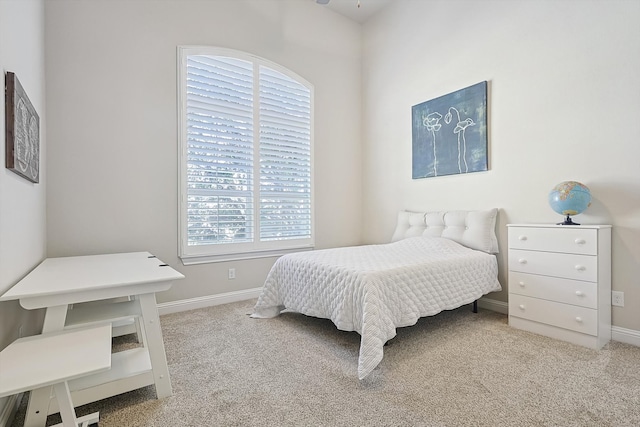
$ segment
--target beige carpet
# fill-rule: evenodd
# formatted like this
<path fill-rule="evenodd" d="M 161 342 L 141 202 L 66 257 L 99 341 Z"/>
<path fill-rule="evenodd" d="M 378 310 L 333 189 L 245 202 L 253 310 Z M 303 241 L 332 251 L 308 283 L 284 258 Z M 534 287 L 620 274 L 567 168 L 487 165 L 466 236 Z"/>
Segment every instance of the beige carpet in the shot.
<path fill-rule="evenodd" d="M 596 351 L 509 328 L 506 316 L 482 309 L 475 315 L 467 307 L 422 319 L 414 327 L 402 328 L 386 348 L 384 359 L 375 371 L 363 381 L 357 380 L 358 334 L 338 331 L 330 321 L 288 313 L 274 319 L 252 319 L 248 317 L 254 300 L 162 316 L 161 319 L 174 395 L 157 401 L 153 388 L 149 387 L 78 408 L 78 415 L 100 410 L 100 427 L 257 426 L 640 426 L 640 348 L 616 342 Z M 26 402 L 24 398 L 13 426 L 22 426 Z M 115 343 L 121 347 L 134 345 L 121 338 Z M 49 417 L 48 426 L 59 421 L 58 415 Z"/>

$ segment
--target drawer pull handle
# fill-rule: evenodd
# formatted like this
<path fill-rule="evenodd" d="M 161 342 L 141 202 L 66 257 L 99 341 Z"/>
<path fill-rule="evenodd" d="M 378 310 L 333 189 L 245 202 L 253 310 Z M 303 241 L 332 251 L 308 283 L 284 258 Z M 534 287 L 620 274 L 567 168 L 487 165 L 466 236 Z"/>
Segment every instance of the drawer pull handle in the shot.
<path fill-rule="evenodd" d="M 584 293 L 581 291 L 577 291 L 576 290 L 575 295 L 580 296 L 584 296 Z"/>
<path fill-rule="evenodd" d="M 525 306 L 524 304 L 520 304 L 519 307 L 521 310 L 525 310 Z"/>
<path fill-rule="evenodd" d="M 576 321 L 579 323 L 582 323 L 583 319 L 580 317 L 576 317 Z"/>
<path fill-rule="evenodd" d="M 581 245 L 586 243 L 586 241 L 584 239 L 580 238 L 576 239 L 575 238 L 575 243 Z"/>
<path fill-rule="evenodd" d="M 576 265 L 575 268 L 577 271 L 585 271 L 586 269 L 586 267 L 582 265 Z"/>
<path fill-rule="evenodd" d="M 527 262 L 527 260 L 523 258 L 521 258 L 517 261 L 521 264 L 526 264 Z"/>
<path fill-rule="evenodd" d="M 526 241 L 527 239 L 528 238 L 524 235 L 521 235 L 517 238 L 521 241 Z"/>
<path fill-rule="evenodd" d="M 519 286 L 523 288 L 525 287 L 525 283 L 521 281 L 519 282 Z"/>

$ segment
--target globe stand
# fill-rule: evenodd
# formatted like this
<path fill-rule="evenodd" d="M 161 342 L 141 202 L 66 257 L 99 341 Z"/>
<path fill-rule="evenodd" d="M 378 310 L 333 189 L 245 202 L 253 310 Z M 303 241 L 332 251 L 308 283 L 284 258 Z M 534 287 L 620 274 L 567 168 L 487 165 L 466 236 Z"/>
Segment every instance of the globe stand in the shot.
<path fill-rule="evenodd" d="M 567 215 L 565 221 L 560 223 L 557 223 L 557 225 L 581 225 L 578 223 L 573 222 L 570 216 L 571 215 Z"/>

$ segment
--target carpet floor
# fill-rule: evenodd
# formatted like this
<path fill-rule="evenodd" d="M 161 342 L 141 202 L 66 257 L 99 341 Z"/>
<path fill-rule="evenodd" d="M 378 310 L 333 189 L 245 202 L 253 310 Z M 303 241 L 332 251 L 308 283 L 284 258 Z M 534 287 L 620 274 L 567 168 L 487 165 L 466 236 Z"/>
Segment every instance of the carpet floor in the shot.
<path fill-rule="evenodd" d="M 162 316 L 161 321 L 173 390 L 173 396 L 158 400 L 151 386 L 76 408 L 78 416 L 100 410 L 100 427 L 253 426 L 634 426 L 640 426 L 640 348 L 613 341 L 598 351 L 510 328 L 505 315 L 482 309 L 475 315 L 468 306 L 419 320 L 416 325 L 401 329 L 385 349 L 384 359 L 371 375 L 361 381 L 357 379 L 357 365 L 360 337 L 357 333 L 340 331 L 328 320 L 308 317 L 295 313 L 285 313 L 274 319 L 249 319 L 255 300 L 251 300 Z M 12 427 L 23 426 L 27 400 L 25 395 Z M 130 337 L 114 338 L 114 348 L 121 349 L 137 345 Z M 48 416 L 48 426 L 60 422 L 59 415 Z"/>

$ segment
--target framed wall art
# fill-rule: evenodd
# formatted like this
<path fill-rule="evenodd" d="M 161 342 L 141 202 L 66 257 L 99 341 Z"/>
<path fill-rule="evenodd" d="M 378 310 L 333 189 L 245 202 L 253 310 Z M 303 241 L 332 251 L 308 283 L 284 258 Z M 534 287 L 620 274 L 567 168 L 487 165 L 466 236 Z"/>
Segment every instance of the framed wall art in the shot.
<path fill-rule="evenodd" d="M 485 171 L 488 169 L 487 103 L 487 82 L 485 81 L 474 85 L 414 106 L 412 108 L 412 179 Z"/>
<path fill-rule="evenodd" d="M 7 72 L 5 76 L 5 86 L 6 90 L 5 97 L 6 102 L 5 111 L 5 122 L 6 130 L 5 137 L 6 159 L 6 168 L 34 183 L 39 183 L 40 132 L 39 125 L 39 117 L 17 77 L 13 72 Z"/>

